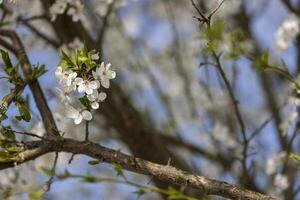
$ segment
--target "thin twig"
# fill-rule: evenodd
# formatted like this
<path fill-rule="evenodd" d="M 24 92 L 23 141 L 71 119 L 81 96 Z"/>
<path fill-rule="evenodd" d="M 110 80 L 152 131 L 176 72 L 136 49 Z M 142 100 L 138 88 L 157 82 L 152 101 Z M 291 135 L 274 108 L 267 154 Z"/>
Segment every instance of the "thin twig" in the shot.
<path fill-rule="evenodd" d="M 248 139 L 249 142 L 258 134 L 262 131 L 261 130 L 265 128 L 265 126 L 269 124 L 269 122 L 271 122 L 273 118 L 273 116 L 267 119 L 255 130 L 251 133 Z"/>
<path fill-rule="evenodd" d="M 71 156 L 68 162 L 68 164 L 71 164 L 74 159 L 75 155 L 76 154 L 71 154 Z"/>
<path fill-rule="evenodd" d="M 212 10 L 210 14 L 208 15 L 208 19 L 212 18 L 212 17 L 219 9 L 225 1 L 226 0 L 222 0 L 217 6 L 216 8 Z"/>
<path fill-rule="evenodd" d="M 59 153 L 57 152 L 55 152 L 55 156 L 53 165 L 51 169 L 51 175 L 49 179 L 46 183 L 46 190 L 45 190 L 46 192 L 50 191 L 53 181 L 55 174 L 57 164 Z"/>
<path fill-rule="evenodd" d="M 101 29 L 98 35 L 97 41 L 98 47 L 102 48 L 104 37 L 108 27 L 108 20 L 113 10 L 116 0 L 113 0 L 108 6 L 107 10 L 103 18 L 103 21 Z M 103 56 L 104 55 L 100 56 L 102 60 Z M 101 54 L 104 52 L 100 52 Z"/>

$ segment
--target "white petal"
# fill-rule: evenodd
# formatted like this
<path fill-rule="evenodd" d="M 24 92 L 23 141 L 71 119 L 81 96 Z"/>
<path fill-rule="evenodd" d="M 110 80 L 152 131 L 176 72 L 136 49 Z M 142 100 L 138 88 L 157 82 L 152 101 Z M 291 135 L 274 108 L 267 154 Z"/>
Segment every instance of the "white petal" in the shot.
<path fill-rule="evenodd" d="M 105 78 L 101 80 L 101 85 L 105 88 L 109 88 L 110 84 L 109 81 L 110 80 Z"/>
<path fill-rule="evenodd" d="M 74 84 L 79 85 L 83 84 L 84 82 L 82 78 L 75 78 L 74 83 Z"/>
<path fill-rule="evenodd" d="M 88 83 L 88 87 L 92 89 L 97 89 L 101 86 L 100 85 L 99 81 L 95 80 L 96 81 L 92 81 Z"/>
<path fill-rule="evenodd" d="M 94 79 L 98 79 L 99 77 L 97 74 L 97 68 L 96 71 L 92 71 L 92 76 L 93 74 Z"/>
<path fill-rule="evenodd" d="M 109 79 L 114 79 L 116 77 L 116 73 L 113 71 L 108 71 L 107 74 L 106 74 Z"/>
<path fill-rule="evenodd" d="M 106 93 L 102 92 L 98 95 L 98 99 L 101 101 L 104 101 L 106 99 L 107 95 Z"/>
<path fill-rule="evenodd" d="M 103 70 L 105 66 L 104 62 L 101 62 L 100 67 L 96 69 L 100 69 L 99 70 L 102 68 Z"/>
<path fill-rule="evenodd" d="M 80 113 L 79 112 L 79 111 L 72 106 L 68 105 L 66 107 L 66 113 L 67 117 L 74 119 L 76 119 Z"/>
<path fill-rule="evenodd" d="M 81 93 L 85 92 L 85 86 L 82 84 L 78 86 L 78 92 Z"/>
<path fill-rule="evenodd" d="M 96 99 L 94 95 L 92 93 L 91 95 L 87 95 L 88 100 L 91 102 L 95 101 Z"/>
<path fill-rule="evenodd" d="M 77 118 L 74 119 L 74 123 L 76 124 L 80 124 L 83 118 L 83 117 L 80 113 L 77 117 Z"/>
<path fill-rule="evenodd" d="M 91 57 L 92 60 L 98 60 L 99 58 L 99 53 L 94 53 L 96 54 L 92 54 Z"/>
<path fill-rule="evenodd" d="M 88 120 L 88 121 L 92 119 L 92 115 L 91 112 L 90 112 L 86 110 L 82 112 L 82 115 L 83 119 Z"/>
<path fill-rule="evenodd" d="M 91 107 L 95 110 L 99 108 L 99 103 L 97 102 L 93 102 L 91 105 Z"/>
<path fill-rule="evenodd" d="M 88 95 L 93 93 L 93 89 L 89 88 L 90 87 L 85 87 L 85 93 L 88 94 Z"/>
<path fill-rule="evenodd" d="M 75 79 L 77 77 L 77 73 L 76 72 L 72 72 L 69 76 L 73 79 Z"/>
<path fill-rule="evenodd" d="M 55 76 L 60 77 L 61 77 L 62 73 L 62 67 L 58 67 L 55 72 Z"/>
<path fill-rule="evenodd" d="M 71 86 L 72 82 L 72 78 L 70 77 L 69 76 L 66 80 L 66 84 L 67 86 Z"/>
<path fill-rule="evenodd" d="M 111 66 L 111 63 L 106 64 L 106 67 L 105 67 L 107 71 L 108 71 Z"/>

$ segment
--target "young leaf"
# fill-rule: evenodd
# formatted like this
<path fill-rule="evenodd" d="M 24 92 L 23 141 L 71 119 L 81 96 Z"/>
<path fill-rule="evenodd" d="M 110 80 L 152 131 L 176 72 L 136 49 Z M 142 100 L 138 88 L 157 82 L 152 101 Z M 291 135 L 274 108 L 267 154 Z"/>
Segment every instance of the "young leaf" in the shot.
<path fill-rule="evenodd" d="M 114 163 L 113 162 L 113 167 L 117 175 L 118 176 L 123 175 L 123 169 L 121 165 Z"/>
<path fill-rule="evenodd" d="M 257 68 L 261 70 L 266 70 L 264 69 L 268 68 L 269 62 L 269 50 L 267 49 L 265 49 L 262 55 L 256 60 L 254 64 Z"/>
<path fill-rule="evenodd" d="M 142 196 L 147 193 L 144 189 L 141 188 L 137 190 L 132 193 L 137 195 L 137 199 L 138 199 Z"/>
<path fill-rule="evenodd" d="M 90 176 L 84 176 L 83 180 L 81 181 L 85 182 L 92 183 L 100 182 L 100 180 L 94 177 Z"/>
<path fill-rule="evenodd" d="M 0 125 L 0 134 L 5 138 L 9 140 L 10 140 L 14 141 L 15 139 L 15 135 L 13 131 L 9 129 L 9 127 L 6 128 Z"/>
<path fill-rule="evenodd" d="M 42 167 L 40 168 L 43 173 L 50 177 L 54 175 L 54 170 L 50 169 L 51 168 Z"/>
<path fill-rule="evenodd" d="M 61 51 L 63 58 L 63 59 L 66 63 L 68 67 L 72 68 L 77 65 L 75 65 L 75 64 L 67 54 L 62 50 Z"/>
<path fill-rule="evenodd" d="M 20 116 L 16 116 L 16 117 L 18 120 L 22 119 L 27 122 L 29 122 L 31 118 L 31 116 L 29 110 L 26 105 L 25 103 L 17 103 L 18 111 L 19 109 Z"/>
<path fill-rule="evenodd" d="M 5 51 L 1 49 L 0 50 L 3 61 L 6 66 L 6 68 L 13 68 L 13 66 L 9 57 L 9 56 L 8 52 Z"/>
<path fill-rule="evenodd" d="M 38 190 L 40 191 L 33 192 L 29 194 L 29 200 L 40 200 L 43 196 L 45 192 L 42 190 Z"/>
<path fill-rule="evenodd" d="M 40 65 L 42 66 L 37 66 L 35 67 L 34 65 L 32 72 L 32 79 L 34 79 L 38 78 L 43 75 L 43 74 L 47 72 L 46 68 L 45 70 L 45 65 Z"/>
<path fill-rule="evenodd" d="M 100 163 L 100 161 L 98 160 L 92 160 L 88 161 L 88 164 L 92 165 L 96 165 Z"/>
<path fill-rule="evenodd" d="M 292 153 L 290 153 L 289 156 L 290 158 L 296 162 L 297 162 L 297 163 L 299 166 L 300 168 L 300 156 L 296 154 Z"/>

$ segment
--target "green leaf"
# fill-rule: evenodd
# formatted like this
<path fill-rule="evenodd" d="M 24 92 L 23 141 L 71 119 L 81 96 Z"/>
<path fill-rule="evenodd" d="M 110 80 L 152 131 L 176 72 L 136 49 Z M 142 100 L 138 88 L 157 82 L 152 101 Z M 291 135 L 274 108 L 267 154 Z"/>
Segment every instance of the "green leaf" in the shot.
<path fill-rule="evenodd" d="M 79 98 L 79 100 L 83 106 L 84 106 L 89 109 L 91 108 L 90 102 L 86 96 L 82 96 L 84 97 Z"/>
<path fill-rule="evenodd" d="M 17 146 L 11 146 L 7 148 L 4 150 L 10 154 L 17 154 L 23 151 L 24 150 L 23 147 Z"/>
<path fill-rule="evenodd" d="M 63 139 L 63 138 L 60 131 L 56 129 L 52 128 L 51 130 L 52 134 L 58 137 L 59 138 Z"/>
<path fill-rule="evenodd" d="M 9 56 L 8 52 L 5 51 L 1 49 L 0 50 L 3 61 L 6 66 L 6 68 L 13 68 L 13 66 L 9 57 Z"/>
<path fill-rule="evenodd" d="M 123 169 L 121 165 L 115 163 L 111 164 L 113 165 L 113 168 L 117 175 L 118 176 L 123 175 Z"/>
<path fill-rule="evenodd" d="M 43 196 L 45 192 L 42 190 L 38 190 L 40 191 L 33 192 L 29 194 L 29 200 L 40 200 Z"/>
<path fill-rule="evenodd" d="M 67 54 L 62 50 L 61 51 L 63 58 L 63 59 L 66 63 L 64 64 L 67 64 L 67 67 L 72 68 L 76 66 L 75 64 Z"/>
<path fill-rule="evenodd" d="M 51 168 L 42 167 L 40 168 L 43 173 L 50 177 L 52 177 L 54 174 L 54 170 L 50 169 Z"/>
<path fill-rule="evenodd" d="M 38 78 L 47 72 L 46 68 L 45 70 L 45 65 L 40 65 L 42 66 L 34 66 L 32 72 L 32 79 L 34 79 Z"/>
<path fill-rule="evenodd" d="M 224 26 L 222 21 L 218 21 L 216 22 L 208 29 L 207 30 L 207 38 L 209 42 L 216 41 L 218 41 L 222 40 L 223 36 L 223 28 Z"/>
<path fill-rule="evenodd" d="M 0 111 L 0 122 L 3 121 L 8 118 L 6 114 L 5 113 L 1 113 Z"/>
<path fill-rule="evenodd" d="M 88 161 L 88 164 L 92 165 L 96 165 L 100 163 L 100 161 L 98 160 L 92 160 Z"/>
<path fill-rule="evenodd" d="M 27 122 L 29 122 L 31 118 L 31 116 L 28 108 L 25 103 L 16 103 L 17 106 L 20 114 L 20 116 L 16 116 L 16 117 L 18 120 L 22 119 Z"/>
<path fill-rule="evenodd" d="M 184 196 L 182 192 L 183 191 L 176 190 L 175 188 L 171 187 L 169 187 L 168 190 L 168 195 L 169 193 L 168 199 L 174 200 L 177 199 L 183 199 L 183 195 Z"/>
<path fill-rule="evenodd" d="M 290 153 L 289 156 L 289 158 L 295 161 L 295 163 L 296 161 L 299 166 L 300 168 L 300 156 L 296 154 L 292 153 Z"/>
<path fill-rule="evenodd" d="M 9 129 L 2 126 L 0 126 L 0 133 L 3 137 L 7 139 L 12 140 L 14 141 L 15 139 L 15 135 L 13 131 Z"/>
<path fill-rule="evenodd" d="M 70 177 L 70 174 L 66 169 L 65 172 L 61 174 L 56 175 L 58 179 L 62 180 L 66 179 Z"/>
<path fill-rule="evenodd" d="M 256 68 L 261 69 L 259 70 L 264 70 L 268 68 L 269 64 L 269 50 L 267 49 L 265 49 L 261 56 L 256 60 L 254 64 Z"/>
<path fill-rule="evenodd" d="M 101 182 L 100 180 L 92 176 L 83 176 L 85 177 L 81 180 L 84 182 L 92 183 Z"/>
<path fill-rule="evenodd" d="M 133 192 L 133 194 L 136 194 L 138 199 L 142 196 L 147 193 L 144 189 L 141 188 Z"/>

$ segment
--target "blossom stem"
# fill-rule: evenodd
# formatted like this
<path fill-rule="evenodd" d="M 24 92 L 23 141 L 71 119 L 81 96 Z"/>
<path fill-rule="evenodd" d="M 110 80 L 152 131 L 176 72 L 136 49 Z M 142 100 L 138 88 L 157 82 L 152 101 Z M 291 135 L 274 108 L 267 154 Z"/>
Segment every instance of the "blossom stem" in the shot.
<path fill-rule="evenodd" d="M 89 121 L 86 121 L 85 132 L 85 141 L 88 141 L 89 133 Z"/>

